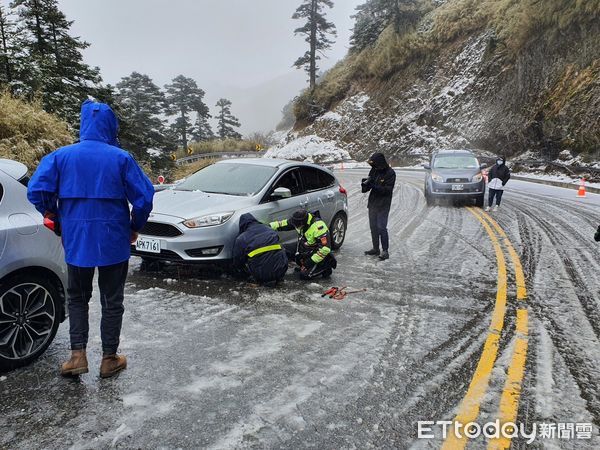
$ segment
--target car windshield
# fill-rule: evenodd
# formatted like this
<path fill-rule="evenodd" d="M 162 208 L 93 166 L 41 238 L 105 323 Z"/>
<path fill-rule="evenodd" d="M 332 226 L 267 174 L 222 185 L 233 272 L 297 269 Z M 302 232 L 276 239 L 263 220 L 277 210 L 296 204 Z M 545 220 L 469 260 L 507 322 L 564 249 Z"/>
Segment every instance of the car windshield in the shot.
<path fill-rule="evenodd" d="M 210 193 L 240 196 L 250 196 L 254 195 L 260 191 L 276 172 L 276 168 L 272 167 L 248 164 L 225 163 L 211 165 L 197 172 L 175 187 L 175 190 L 188 191 L 199 191 Z"/>
<path fill-rule="evenodd" d="M 475 157 L 468 155 L 440 155 L 435 158 L 434 164 L 434 168 L 439 169 L 475 169 L 479 167 L 479 163 Z"/>

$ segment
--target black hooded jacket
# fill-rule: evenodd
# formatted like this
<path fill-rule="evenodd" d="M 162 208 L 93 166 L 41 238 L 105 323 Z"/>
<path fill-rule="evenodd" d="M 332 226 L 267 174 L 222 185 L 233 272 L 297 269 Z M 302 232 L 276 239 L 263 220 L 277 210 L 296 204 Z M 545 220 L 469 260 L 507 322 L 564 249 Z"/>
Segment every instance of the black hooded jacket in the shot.
<path fill-rule="evenodd" d="M 370 192 L 368 203 L 368 209 L 389 209 L 391 205 L 392 197 L 396 179 L 396 172 L 390 167 L 382 153 L 374 153 L 369 160 L 369 162 L 372 168 L 367 179 L 363 179 L 362 186 L 362 193 Z"/>
<path fill-rule="evenodd" d="M 507 184 L 511 177 L 509 168 L 507 167 L 505 158 L 498 158 L 504 161 L 502 165 L 495 164 L 490 168 L 488 177 L 490 181 L 497 178 L 502 181 L 502 186 L 505 186 Z"/>
<path fill-rule="evenodd" d="M 260 283 L 279 280 L 283 278 L 288 268 L 288 258 L 284 249 L 271 251 L 250 258 L 249 254 L 255 250 L 280 243 L 279 236 L 277 232 L 273 230 L 267 225 L 258 222 L 252 214 L 245 214 L 240 217 L 239 226 L 240 233 L 235 242 L 233 252 L 233 260 L 234 268 L 241 269 L 247 268 L 251 275 Z"/>

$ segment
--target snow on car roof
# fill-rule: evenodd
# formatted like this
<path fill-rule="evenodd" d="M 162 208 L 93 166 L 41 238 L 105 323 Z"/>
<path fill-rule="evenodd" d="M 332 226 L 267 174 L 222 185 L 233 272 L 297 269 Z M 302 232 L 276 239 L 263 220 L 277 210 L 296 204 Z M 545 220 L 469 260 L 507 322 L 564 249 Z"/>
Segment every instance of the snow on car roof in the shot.
<path fill-rule="evenodd" d="M 19 162 L 7 159 L 0 158 L 0 169 L 16 180 L 20 180 L 22 178 L 26 175 L 28 171 L 27 167 L 23 164 Z"/>
<path fill-rule="evenodd" d="M 472 154 L 474 153 L 470 150 L 458 149 L 443 149 L 445 150 L 440 150 L 435 153 L 439 154 Z"/>
<path fill-rule="evenodd" d="M 232 163 L 258 165 L 272 167 L 279 167 L 283 165 L 289 164 L 298 163 L 297 161 L 293 161 L 281 159 L 263 158 L 240 158 L 236 159 L 231 159 L 219 161 L 218 164 L 223 164 Z"/>

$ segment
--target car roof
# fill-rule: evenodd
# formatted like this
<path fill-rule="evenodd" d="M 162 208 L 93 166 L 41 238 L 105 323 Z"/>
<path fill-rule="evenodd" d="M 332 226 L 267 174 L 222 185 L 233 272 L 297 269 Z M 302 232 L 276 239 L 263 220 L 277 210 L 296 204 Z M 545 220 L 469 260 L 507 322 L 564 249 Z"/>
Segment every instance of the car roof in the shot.
<path fill-rule="evenodd" d="M 436 152 L 435 152 L 434 156 L 437 155 L 470 155 L 475 156 L 473 152 L 469 150 L 448 149 L 446 150 L 440 150 Z"/>
<path fill-rule="evenodd" d="M 218 161 L 217 164 L 240 163 L 240 164 L 257 165 L 268 167 L 280 168 L 284 168 L 290 166 L 298 166 L 296 165 L 318 168 L 318 169 L 328 171 L 328 169 L 322 166 L 315 164 L 298 161 L 270 158 L 238 158 L 236 159 L 229 159 Z"/>
<path fill-rule="evenodd" d="M 0 158 L 0 170 L 1 170 L 16 180 L 20 180 L 22 178 L 27 174 L 28 170 L 27 166 L 19 162 L 7 159 Z"/>

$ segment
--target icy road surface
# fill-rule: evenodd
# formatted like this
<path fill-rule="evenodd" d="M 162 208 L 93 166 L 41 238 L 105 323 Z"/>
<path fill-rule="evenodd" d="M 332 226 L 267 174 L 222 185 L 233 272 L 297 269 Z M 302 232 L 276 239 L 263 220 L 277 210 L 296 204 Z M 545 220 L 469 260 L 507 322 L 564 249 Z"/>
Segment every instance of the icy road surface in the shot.
<path fill-rule="evenodd" d="M 370 247 L 365 196 L 360 193 L 361 170 L 338 173 L 349 194 L 351 213 L 349 232 L 333 279 L 309 284 L 296 281 L 290 273 L 283 289 L 259 289 L 222 277 L 212 277 L 195 269 L 171 268 L 163 274 L 140 272 L 138 258 L 131 261 L 121 351 L 129 357 L 129 368 L 115 379 L 99 380 L 99 302 L 96 294 L 91 312 L 90 373 L 74 381 L 58 377 L 58 366 L 68 354 L 68 326 L 63 324 L 54 343 L 42 358 L 30 366 L 0 378 L 0 448 L 308 448 L 439 448 L 443 440 L 417 440 L 417 420 L 453 420 L 466 393 L 482 353 L 496 299 L 498 263 L 489 235 L 476 217 L 464 207 L 426 207 L 422 191 L 422 173 L 400 172 L 390 221 L 391 259 L 383 263 L 362 255 Z M 600 195 L 577 200 L 574 191 L 511 181 L 501 211 L 492 215 L 506 232 L 521 259 L 527 279 L 529 322 L 529 344 L 518 412 L 519 423 L 594 423 L 591 440 L 538 439 L 532 448 L 600 448 L 600 247 L 591 238 L 600 220 Z M 497 418 L 498 407 L 514 345 L 515 276 L 509 266 L 507 312 L 497 356 L 479 412 L 479 423 Z M 368 290 L 339 301 L 321 298 L 321 292 L 334 285 Z M 486 448 L 486 442 L 477 439 L 468 448 Z M 525 448 L 523 440 L 514 439 L 514 448 Z"/>

